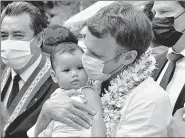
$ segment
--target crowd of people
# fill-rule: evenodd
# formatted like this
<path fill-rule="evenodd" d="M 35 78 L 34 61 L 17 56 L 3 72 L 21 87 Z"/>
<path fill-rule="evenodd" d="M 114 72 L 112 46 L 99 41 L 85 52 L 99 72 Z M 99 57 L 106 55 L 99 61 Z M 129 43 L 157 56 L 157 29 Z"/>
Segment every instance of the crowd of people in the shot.
<path fill-rule="evenodd" d="M 6 66 L 1 75 L 1 136 L 6 138 L 49 137 L 185 137 L 185 67 L 185 24 L 185 1 L 155 1 L 149 7 L 150 11 L 144 11 L 128 3 L 119 1 L 116 1 L 111 4 L 102 8 L 86 22 L 83 32 L 83 38 L 79 39 L 68 29 L 59 25 L 46 26 L 46 22 L 38 8 L 28 2 L 12 2 L 2 11 L 1 18 L 1 60 Z M 154 45 L 165 47 L 166 50 L 155 56 L 152 54 Z"/>

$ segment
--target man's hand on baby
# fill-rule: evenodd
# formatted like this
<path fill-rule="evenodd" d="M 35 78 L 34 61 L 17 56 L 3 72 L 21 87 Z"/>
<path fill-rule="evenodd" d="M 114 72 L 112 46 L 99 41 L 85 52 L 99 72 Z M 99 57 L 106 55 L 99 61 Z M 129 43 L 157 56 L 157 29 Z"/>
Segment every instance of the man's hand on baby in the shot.
<path fill-rule="evenodd" d="M 183 118 L 183 116 L 185 113 L 185 107 L 178 109 L 174 115 L 172 120 L 176 125 L 180 127 L 181 126 L 183 128 L 185 128 L 185 118 Z"/>
<path fill-rule="evenodd" d="M 74 95 L 78 95 L 82 93 L 75 91 L 77 90 L 66 90 L 63 92 L 58 92 L 44 103 L 40 114 L 36 124 L 35 134 L 36 136 L 45 129 L 49 124 L 51 120 L 59 121 L 72 127 L 77 129 L 81 129 L 82 127 L 88 129 L 92 123 L 92 118 L 90 117 L 96 115 L 96 111 L 90 107 L 82 103 L 76 102 L 78 101 L 72 100 L 71 101 L 70 96 Z"/>

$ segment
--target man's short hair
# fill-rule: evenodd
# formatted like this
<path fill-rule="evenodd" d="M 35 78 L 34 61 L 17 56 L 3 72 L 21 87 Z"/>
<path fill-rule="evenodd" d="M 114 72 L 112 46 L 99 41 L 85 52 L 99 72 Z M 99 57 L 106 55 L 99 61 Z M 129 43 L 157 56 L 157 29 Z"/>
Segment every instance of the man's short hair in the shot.
<path fill-rule="evenodd" d="M 55 47 L 54 48 L 50 56 L 51 65 L 54 70 L 54 63 L 55 57 L 56 55 L 60 55 L 66 53 L 73 55 L 74 55 L 75 51 L 79 49 L 81 51 L 83 52 L 81 53 L 84 53 L 83 49 L 81 47 L 74 43 L 70 42 L 64 42 L 66 43 L 62 43 L 58 45 Z"/>
<path fill-rule="evenodd" d="M 9 4 L 8 4 L 6 8 L 3 11 L 1 15 L 1 23 L 2 21 L 3 20 L 5 16 L 15 16 L 20 15 L 24 13 L 28 13 L 30 16 L 31 22 L 30 26 L 32 30 L 33 28 L 34 34 L 35 35 L 36 35 L 42 31 L 47 25 L 46 26 L 46 22 L 43 17 L 44 17 L 41 13 L 39 9 L 35 6 L 32 4 L 28 2 L 13 2 Z M 24 22 L 24 19 L 23 20 Z"/>
<path fill-rule="evenodd" d="M 91 18 L 89 20 L 87 23 L 88 29 L 90 33 L 94 36 L 98 38 L 103 38 L 107 36 L 109 34 L 113 37 L 120 46 L 127 50 L 135 50 L 139 53 L 138 54 L 137 58 L 147 50 L 151 42 L 153 35 L 151 23 L 146 15 L 141 11 L 137 9 L 137 8 L 130 4 L 122 2 L 115 2 L 101 9 Z"/>

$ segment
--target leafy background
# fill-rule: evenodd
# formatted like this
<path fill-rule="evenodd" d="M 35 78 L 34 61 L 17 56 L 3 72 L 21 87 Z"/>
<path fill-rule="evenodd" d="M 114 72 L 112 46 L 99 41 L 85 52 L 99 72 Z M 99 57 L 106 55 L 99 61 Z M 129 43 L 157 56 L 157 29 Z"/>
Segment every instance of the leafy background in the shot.
<path fill-rule="evenodd" d="M 87 0 L 89 1 L 74 1 L 64 0 L 62 1 L 27 1 L 38 7 L 47 20 L 48 22 L 48 24 L 57 24 L 62 25 L 64 21 L 65 21 L 74 15 L 85 9 L 96 2 L 98 1 Z M 1 1 L 1 11 L 10 3 L 14 1 Z"/>

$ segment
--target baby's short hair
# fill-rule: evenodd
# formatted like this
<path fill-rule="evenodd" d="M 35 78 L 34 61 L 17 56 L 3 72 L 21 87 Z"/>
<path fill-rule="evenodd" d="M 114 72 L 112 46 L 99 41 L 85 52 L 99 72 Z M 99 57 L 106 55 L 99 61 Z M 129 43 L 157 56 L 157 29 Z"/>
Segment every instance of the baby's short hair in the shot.
<path fill-rule="evenodd" d="M 54 47 L 54 48 L 50 56 L 50 58 L 52 69 L 54 69 L 54 63 L 55 57 L 58 53 L 60 55 L 66 53 L 73 55 L 74 55 L 74 52 L 79 49 L 81 51 L 83 52 L 81 53 L 84 53 L 83 49 L 81 47 L 74 43 L 70 42 L 64 42 L 66 43 L 62 43 Z"/>

